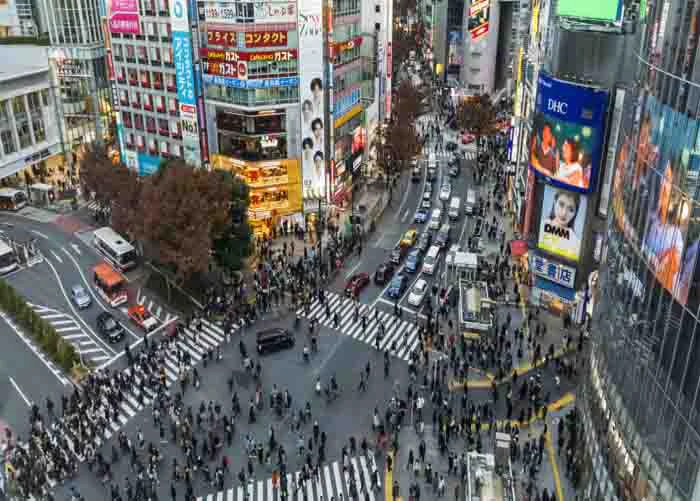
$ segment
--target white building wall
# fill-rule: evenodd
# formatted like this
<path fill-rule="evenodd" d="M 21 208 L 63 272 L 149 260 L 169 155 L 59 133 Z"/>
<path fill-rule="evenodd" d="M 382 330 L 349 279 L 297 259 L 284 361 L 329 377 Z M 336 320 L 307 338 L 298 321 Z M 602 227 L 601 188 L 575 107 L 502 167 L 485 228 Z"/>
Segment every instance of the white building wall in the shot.
<path fill-rule="evenodd" d="M 487 93 L 492 94 L 495 90 L 496 64 L 498 45 L 500 4 L 500 0 L 489 0 L 489 23 L 488 32 L 477 40 L 473 40 L 468 28 L 465 32 L 465 44 L 464 63 L 462 67 L 462 79 L 465 83 L 468 94 Z M 465 7 L 464 27 L 469 27 L 469 11 L 471 6 L 481 3 L 480 0 L 472 0 L 469 7 Z"/>

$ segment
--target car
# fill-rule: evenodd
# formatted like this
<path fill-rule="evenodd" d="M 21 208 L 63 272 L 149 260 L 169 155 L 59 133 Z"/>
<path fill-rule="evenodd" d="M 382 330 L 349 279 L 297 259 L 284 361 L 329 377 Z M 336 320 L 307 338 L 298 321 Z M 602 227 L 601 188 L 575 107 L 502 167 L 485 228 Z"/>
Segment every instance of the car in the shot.
<path fill-rule="evenodd" d="M 420 208 L 419 208 L 415 215 L 414 220 L 415 223 L 423 224 L 427 221 L 428 217 L 428 208 L 422 207 Z"/>
<path fill-rule="evenodd" d="M 428 231 L 424 231 L 420 236 L 418 240 L 417 247 L 424 255 L 429 248 L 432 242 L 432 234 Z"/>
<path fill-rule="evenodd" d="M 462 139 L 461 137 L 462 143 L 465 145 L 470 144 L 475 141 L 475 136 L 467 132 L 466 132 L 462 134 Z"/>
<path fill-rule="evenodd" d="M 391 278 L 393 274 L 394 270 L 394 264 L 390 262 L 386 262 L 379 265 L 376 270 L 374 277 L 374 281 L 376 285 L 383 285 L 387 283 Z"/>
<path fill-rule="evenodd" d="M 456 166 L 452 166 L 449 171 L 449 176 L 454 178 L 458 177 L 460 173 L 460 169 L 459 166 L 455 165 Z"/>
<path fill-rule="evenodd" d="M 430 210 L 432 207 L 432 199 L 423 199 L 421 203 L 421 208 L 428 210 Z"/>
<path fill-rule="evenodd" d="M 390 257 L 390 262 L 397 265 L 403 260 L 407 253 L 407 248 L 400 245 L 397 245 L 392 251 Z"/>
<path fill-rule="evenodd" d="M 409 229 L 404 235 L 399 244 L 403 247 L 411 247 L 416 244 L 417 236 L 417 229 Z"/>
<path fill-rule="evenodd" d="M 114 317 L 110 312 L 101 312 L 97 318 L 97 325 L 99 333 L 112 344 L 116 343 L 123 339 L 125 335 L 125 331 L 122 325 Z"/>
<path fill-rule="evenodd" d="M 88 308 L 91 304 L 91 297 L 82 285 L 76 283 L 71 289 L 71 299 L 76 306 L 81 309 Z"/>
<path fill-rule="evenodd" d="M 422 198 L 423 201 L 428 200 L 428 201 L 432 199 L 432 186 L 430 185 L 426 185 Z"/>
<path fill-rule="evenodd" d="M 387 296 L 394 298 L 398 298 L 402 295 L 406 288 L 407 284 L 407 276 L 401 273 L 393 277 L 387 290 Z"/>
<path fill-rule="evenodd" d="M 416 306 L 420 306 L 425 296 L 428 289 L 427 281 L 421 278 L 422 279 L 417 280 L 412 289 L 409 295 L 408 300 L 409 305 Z"/>
<path fill-rule="evenodd" d="M 349 279 L 346 284 L 345 289 L 345 295 L 350 296 L 357 297 L 361 291 L 370 281 L 369 274 L 364 272 L 363 272 L 352 275 Z"/>
<path fill-rule="evenodd" d="M 420 182 L 421 178 L 421 171 L 420 167 L 416 166 L 412 168 L 411 182 L 416 183 Z"/>
<path fill-rule="evenodd" d="M 444 202 L 448 201 L 450 199 L 451 193 L 451 185 L 449 184 L 443 184 L 440 189 L 439 195 L 439 199 Z"/>
<path fill-rule="evenodd" d="M 433 183 L 437 178 L 437 173 L 436 169 L 429 169 L 427 173 L 427 177 L 426 178 L 429 183 Z"/>
<path fill-rule="evenodd" d="M 458 146 L 458 145 L 456 142 L 452 141 L 448 141 L 445 146 L 445 149 L 448 151 L 453 151 L 457 150 Z"/>
<path fill-rule="evenodd" d="M 414 249 L 408 256 L 404 267 L 407 273 L 416 273 L 419 269 L 422 263 L 422 252 L 418 249 Z"/>
<path fill-rule="evenodd" d="M 127 313 L 129 318 L 133 321 L 140 327 L 149 332 L 155 329 L 158 325 L 158 319 L 147 310 L 143 304 L 137 304 L 128 308 Z"/>
<path fill-rule="evenodd" d="M 258 355 L 259 354 L 269 353 L 283 349 L 293 348 L 295 342 L 295 337 L 286 329 L 277 327 L 264 330 L 256 333 L 256 343 Z"/>

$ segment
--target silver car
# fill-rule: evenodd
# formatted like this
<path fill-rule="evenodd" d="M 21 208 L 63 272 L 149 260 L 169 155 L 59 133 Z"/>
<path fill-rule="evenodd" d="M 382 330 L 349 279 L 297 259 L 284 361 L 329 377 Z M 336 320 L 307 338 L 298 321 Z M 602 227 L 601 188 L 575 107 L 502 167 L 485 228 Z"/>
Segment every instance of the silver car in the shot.
<path fill-rule="evenodd" d="M 75 305 L 80 309 L 87 308 L 91 305 L 91 297 L 88 293 L 83 286 L 78 284 L 79 285 L 74 285 L 71 289 L 71 298 Z"/>

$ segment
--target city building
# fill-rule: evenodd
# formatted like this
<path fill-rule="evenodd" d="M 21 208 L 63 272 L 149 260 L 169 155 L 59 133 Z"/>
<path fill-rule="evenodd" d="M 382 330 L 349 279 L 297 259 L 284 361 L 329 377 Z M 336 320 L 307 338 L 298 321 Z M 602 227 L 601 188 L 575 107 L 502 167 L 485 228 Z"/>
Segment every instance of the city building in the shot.
<path fill-rule="evenodd" d="M 30 0 L 6 0 L 0 7 L 0 38 L 13 37 L 35 37 L 44 31 L 45 27 L 40 14 L 42 8 L 34 3 Z"/>
<path fill-rule="evenodd" d="M 292 0 L 284 3 L 257 2 L 252 10 L 237 11 L 224 2 L 199 2 L 198 9 L 202 37 L 201 41 L 202 77 L 206 107 L 207 147 L 213 167 L 228 170 L 245 179 L 252 191 L 248 218 L 256 233 L 265 234 L 285 224 L 291 229 L 295 224 L 313 223 L 320 209 L 327 215 L 339 215 L 352 208 L 353 187 L 363 170 L 368 131 L 374 132 L 390 104 L 391 74 L 391 13 L 385 2 Z"/>
<path fill-rule="evenodd" d="M 73 183 L 64 161 L 60 122 L 57 118 L 57 109 L 46 47 L 23 45 L 2 45 L 0 49 L 0 58 L 4 61 L 0 76 L 0 184 L 4 187 L 20 187 L 28 191 L 29 185 L 46 184 L 61 188 Z"/>

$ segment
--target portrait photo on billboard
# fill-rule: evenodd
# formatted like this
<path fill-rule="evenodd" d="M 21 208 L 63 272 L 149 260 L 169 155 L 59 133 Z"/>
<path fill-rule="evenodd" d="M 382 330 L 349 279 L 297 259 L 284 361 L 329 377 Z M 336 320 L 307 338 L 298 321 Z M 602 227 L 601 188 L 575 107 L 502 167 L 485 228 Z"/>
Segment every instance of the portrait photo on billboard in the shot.
<path fill-rule="evenodd" d="M 356 128 L 353 132 L 352 143 L 352 154 L 356 154 L 364 151 L 366 145 L 367 137 L 367 133 L 365 128 L 360 126 Z"/>
<path fill-rule="evenodd" d="M 546 184 L 544 191 L 538 242 L 538 247 L 552 254 L 574 261 L 579 259 L 581 243 L 586 216 L 587 202 L 587 197 L 578 193 L 551 186 Z"/>
<path fill-rule="evenodd" d="M 537 108 L 533 121 L 529 147 L 530 165 L 539 175 L 546 177 L 551 184 L 581 192 L 587 192 L 595 186 L 595 178 L 600 165 L 605 123 L 605 116 L 609 95 L 607 91 L 560 81 L 546 75 L 540 75 L 538 83 Z"/>

